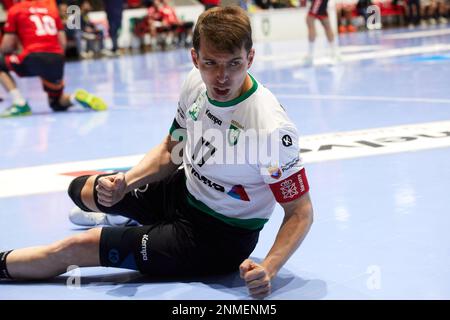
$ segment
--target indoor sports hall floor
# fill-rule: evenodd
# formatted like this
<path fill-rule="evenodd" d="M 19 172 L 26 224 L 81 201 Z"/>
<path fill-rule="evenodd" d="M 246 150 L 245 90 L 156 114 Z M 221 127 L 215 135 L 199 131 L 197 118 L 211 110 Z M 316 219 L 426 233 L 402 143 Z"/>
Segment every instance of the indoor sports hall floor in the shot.
<path fill-rule="evenodd" d="M 275 93 L 299 129 L 315 212 L 315 221 L 304 243 L 283 268 L 273 283 L 274 290 L 269 299 L 450 299 L 450 27 L 437 27 L 432 29 L 392 30 L 347 35 L 340 38 L 342 62 L 335 66 L 328 66 L 326 59 L 319 58 L 314 68 L 303 67 L 301 62 L 307 48 L 305 41 L 277 42 L 256 45 L 257 57 L 251 73 Z M 82 231 L 67 220 L 68 212 L 73 206 L 65 191 L 72 177 L 82 171 L 104 171 L 132 166 L 148 150 L 166 135 L 176 111 L 178 91 L 191 66 L 187 49 L 173 51 L 66 63 L 66 87 L 68 91 L 83 87 L 105 98 L 111 106 L 109 112 L 97 113 L 77 109 L 65 114 L 51 113 L 46 105 L 46 98 L 37 79 L 19 80 L 20 87 L 29 99 L 35 115 L 18 119 L 1 119 L 0 127 L 0 250 L 45 244 Z M 249 299 L 244 284 L 237 273 L 218 278 L 175 279 L 168 281 L 146 278 L 133 271 L 100 268 L 88 268 L 74 271 L 52 280 L 27 283 L 0 283 L 0 299 Z M 272 219 L 265 227 L 252 257 L 261 260 L 270 248 L 284 214 L 278 205 Z M 0 108 L 9 106 L 7 98 Z"/>

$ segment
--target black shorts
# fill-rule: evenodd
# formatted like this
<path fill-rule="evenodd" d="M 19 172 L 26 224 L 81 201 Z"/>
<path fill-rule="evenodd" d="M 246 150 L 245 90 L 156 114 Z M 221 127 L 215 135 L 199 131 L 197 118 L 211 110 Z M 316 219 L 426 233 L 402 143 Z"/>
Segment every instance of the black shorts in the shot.
<path fill-rule="evenodd" d="M 100 247 L 100 260 L 102 266 L 117 267 L 138 270 L 145 274 L 161 276 L 208 275 L 237 271 L 240 263 L 249 256 L 256 246 L 260 230 L 249 230 L 231 226 L 213 217 L 190 206 L 187 202 L 187 192 L 184 171 L 180 169 L 167 178 L 159 182 L 151 184 L 129 193 L 117 204 L 112 207 L 104 207 L 98 203 L 94 186 L 94 197 L 98 208 L 105 213 L 121 214 L 137 221 L 144 225 L 136 227 L 104 227 L 101 234 Z"/>
<path fill-rule="evenodd" d="M 11 70 L 21 77 L 33 77 L 37 76 L 41 78 L 43 88 L 50 98 L 52 98 L 57 101 L 61 95 L 64 89 L 64 83 L 63 79 L 64 75 L 64 69 L 65 59 L 63 55 L 55 53 L 48 53 L 45 52 L 41 53 L 31 53 L 23 57 L 11 55 L 3 56 L 0 57 L 1 70 Z"/>
<path fill-rule="evenodd" d="M 328 5 L 328 0 L 312 0 L 311 6 L 309 11 L 308 14 L 315 17 L 319 19 L 323 19 L 328 17 L 327 7 Z"/>
<path fill-rule="evenodd" d="M 55 53 L 44 53 L 31 53 L 25 56 L 22 60 L 18 59 L 17 60 L 11 59 L 7 56 L 4 58 L 9 69 L 17 73 L 21 77 L 31 77 L 38 76 L 49 82 L 58 83 L 63 80 L 64 72 L 64 66 L 65 60 L 63 55 Z"/>

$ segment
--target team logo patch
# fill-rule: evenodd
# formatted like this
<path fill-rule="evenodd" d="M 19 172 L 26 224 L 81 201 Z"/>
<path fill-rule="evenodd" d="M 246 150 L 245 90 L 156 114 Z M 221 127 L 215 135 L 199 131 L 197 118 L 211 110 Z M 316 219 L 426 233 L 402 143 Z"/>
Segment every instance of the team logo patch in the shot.
<path fill-rule="evenodd" d="M 276 200 L 281 203 L 288 202 L 298 198 L 304 194 L 309 191 L 309 187 L 304 168 L 303 167 L 300 171 L 292 175 L 288 178 L 275 183 L 269 184 L 270 187 L 274 195 Z"/>
<path fill-rule="evenodd" d="M 294 198 L 298 193 L 296 186 L 293 180 L 291 179 L 290 179 L 283 181 L 281 184 L 280 190 L 284 199 L 287 199 Z"/>
<path fill-rule="evenodd" d="M 200 94 L 194 103 L 189 107 L 188 112 L 188 113 L 193 120 L 196 121 L 200 112 L 200 111 L 206 100 L 206 92 Z"/>
<path fill-rule="evenodd" d="M 227 134 L 229 144 L 232 146 L 236 145 L 238 141 L 241 131 L 242 130 L 244 129 L 242 125 L 240 125 L 237 121 L 233 120 L 232 119 L 230 126 L 228 130 L 228 136 Z"/>
<path fill-rule="evenodd" d="M 284 135 L 282 138 L 282 144 L 286 147 L 288 147 L 292 145 L 293 144 L 292 139 L 289 135 Z"/>

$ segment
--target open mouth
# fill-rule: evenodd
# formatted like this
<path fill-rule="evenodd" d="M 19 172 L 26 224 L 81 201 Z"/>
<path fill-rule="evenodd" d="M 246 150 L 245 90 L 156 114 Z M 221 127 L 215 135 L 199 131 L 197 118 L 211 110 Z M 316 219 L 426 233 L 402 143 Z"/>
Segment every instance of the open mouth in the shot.
<path fill-rule="evenodd" d="M 226 89 L 214 88 L 214 91 L 217 96 L 224 96 L 228 95 L 228 94 L 230 91 L 230 89 Z"/>

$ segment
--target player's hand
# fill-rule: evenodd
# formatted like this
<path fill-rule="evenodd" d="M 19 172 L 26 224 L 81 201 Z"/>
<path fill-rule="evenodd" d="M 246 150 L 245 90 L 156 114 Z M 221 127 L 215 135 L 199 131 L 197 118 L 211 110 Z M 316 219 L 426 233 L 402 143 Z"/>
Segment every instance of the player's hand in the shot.
<path fill-rule="evenodd" d="M 240 268 L 240 277 L 245 280 L 250 295 L 256 298 L 263 298 L 267 296 L 271 293 L 271 279 L 269 275 L 267 270 L 261 265 L 255 262 L 250 259 L 246 259 L 241 263 Z"/>
<path fill-rule="evenodd" d="M 99 204 L 100 204 L 106 207 L 110 207 L 122 200 L 126 192 L 127 184 L 124 173 L 119 173 L 114 175 L 106 176 L 99 178 L 98 183 L 96 187 L 97 195 Z"/>

